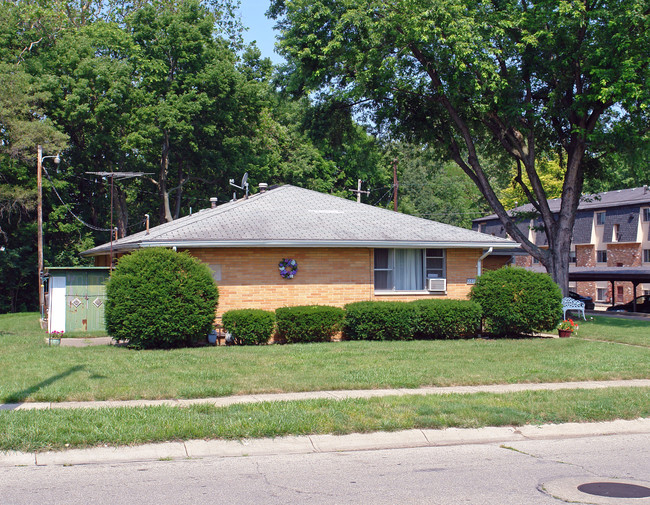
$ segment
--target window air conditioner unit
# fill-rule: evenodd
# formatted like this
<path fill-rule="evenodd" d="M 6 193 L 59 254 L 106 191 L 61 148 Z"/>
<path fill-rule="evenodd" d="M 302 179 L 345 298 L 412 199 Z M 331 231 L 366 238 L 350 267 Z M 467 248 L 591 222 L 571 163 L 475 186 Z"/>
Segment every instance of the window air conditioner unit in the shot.
<path fill-rule="evenodd" d="M 428 291 L 435 292 L 446 292 L 446 278 L 431 278 L 427 280 L 427 287 Z"/>

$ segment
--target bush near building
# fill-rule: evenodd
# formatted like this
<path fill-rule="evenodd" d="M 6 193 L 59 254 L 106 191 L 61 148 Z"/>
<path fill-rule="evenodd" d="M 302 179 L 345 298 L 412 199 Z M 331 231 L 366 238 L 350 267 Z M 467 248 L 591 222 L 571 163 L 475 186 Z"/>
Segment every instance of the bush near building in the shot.
<path fill-rule="evenodd" d="M 273 333 L 275 326 L 275 316 L 273 312 L 257 309 L 239 309 L 225 312 L 222 316 L 222 324 L 225 330 L 230 333 L 234 339 L 234 343 L 242 345 L 258 345 L 268 343 Z"/>
<path fill-rule="evenodd" d="M 480 331 L 481 316 L 482 312 L 479 303 L 466 300 L 430 299 L 411 302 L 417 309 L 416 328 L 416 338 L 423 339 L 455 339 L 477 335 Z"/>
<path fill-rule="evenodd" d="M 288 343 L 309 342 L 321 342 L 330 341 L 334 335 L 341 330 L 345 316 L 344 309 L 337 307 L 317 305 L 313 306 L 298 306 L 278 308 L 275 312 L 277 327 L 277 336 L 279 341 Z"/>
<path fill-rule="evenodd" d="M 345 338 L 352 340 L 413 340 L 415 331 L 417 310 L 415 306 L 407 302 L 364 301 L 351 303 L 345 306 L 346 312 L 344 330 Z"/>
<path fill-rule="evenodd" d="M 514 267 L 506 267 L 492 271 L 485 271 L 477 280 L 470 293 L 470 299 L 481 306 L 486 324 L 485 329 L 491 333 L 501 336 L 529 335 L 535 332 L 554 330 L 561 318 L 561 290 L 547 274 L 531 272 L 522 268 Z"/>
<path fill-rule="evenodd" d="M 140 249 L 120 258 L 116 269 L 112 274 L 107 285 L 107 299 L 105 317 L 107 331 L 115 340 L 124 340 L 132 347 L 144 349 L 185 347 L 205 339 L 213 325 L 218 297 L 218 289 L 207 266 L 186 253 L 179 253 L 163 248 Z"/>

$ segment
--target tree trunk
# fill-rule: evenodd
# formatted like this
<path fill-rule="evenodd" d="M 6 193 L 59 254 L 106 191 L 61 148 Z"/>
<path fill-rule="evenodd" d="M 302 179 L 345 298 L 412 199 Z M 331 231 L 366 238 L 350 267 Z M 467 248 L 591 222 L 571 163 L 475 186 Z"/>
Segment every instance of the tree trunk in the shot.
<path fill-rule="evenodd" d="M 163 131 L 163 140 L 161 156 L 159 184 L 159 192 L 161 199 L 160 216 L 161 222 L 171 222 L 173 219 L 171 212 L 170 206 L 167 176 L 169 165 L 170 143 L 168 131 Z"/>
<path fill-rule="evenodd" d="M 126 194 L 120 187 L 115 187 L 115 199 L 117 214 L 117 226 L 120 239 L 126 237 L 127 233 L 128 225 L 128 211 L 126 199 Z"/>

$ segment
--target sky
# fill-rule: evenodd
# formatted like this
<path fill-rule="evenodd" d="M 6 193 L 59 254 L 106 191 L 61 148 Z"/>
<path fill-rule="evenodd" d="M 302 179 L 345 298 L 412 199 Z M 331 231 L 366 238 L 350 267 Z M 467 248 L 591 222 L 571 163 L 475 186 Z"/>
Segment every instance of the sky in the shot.
<path fill-rule="evenodd" d="M 244 35 L 245 42 L 250 42 L 255 41 L 263 56 L 271 58 L 274 64 L 284 63 L 284 59 L 274 52 L 275 37 L 276 33 L 272 28 L 276 21 L 266 18 L 265 13 L 270 5 L 270 0 L 241 0 L 240 10 L 239 11 L 243 25 L 248 28 Z"/>

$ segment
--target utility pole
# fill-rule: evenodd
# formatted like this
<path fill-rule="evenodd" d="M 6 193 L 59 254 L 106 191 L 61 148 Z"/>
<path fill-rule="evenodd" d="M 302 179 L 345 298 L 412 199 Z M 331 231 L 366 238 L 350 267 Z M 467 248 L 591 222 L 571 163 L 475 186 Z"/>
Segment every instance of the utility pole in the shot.
<path fill-rule="evenodd" d="M 43 233 L 42 202 L 42 146 L 38 144 L 37 149 L 37 226 L 38 234 L 37 238 L 38 260 L 38 278 L 39 300 L 39 309 L 42 321 L 44 317 L 44 308 L 45 302 L 44 297 L 43 270 L 44 266 L 43 251 Z"/>
<path fill-rule="evenodd" d="M 370 191 L 362 191 L 361 188 L 362 181 L 363 180 L 359 179 L 358 180 L 357 190 L 351 189 L 348 190 L 352 192 L 357 194 L 357 203 L 361 203 L 360 197 L 362 193 L 368 195 L 370 194 Z"/>
<path fill-rule="evenodd" d="M 37 144 L 37 242 L 38 264 L 38 278 L 39 300 L 39 308 L 41 316 L 41 322 L 44 322 L 45 310 L 44 279 L 43 239 L 43 219 L 42 210 L 43 206 L 42 187 L 42 163 L 45 158 L 53 158 L 55 164 L 60 164 L 60 158 L 58 154 L 55 156 L 43 156 L 42 146 Z"/>
<path fill-rule="evenodd" d="M 393 195 L 394 207 L 394 211 L 397 212 L 397 205 L 398 185 L 397 170 L 398 160 L 396 157 L 393 162 L 393 168 L 394 182 L 393 186 L 394 190 Z"/>

